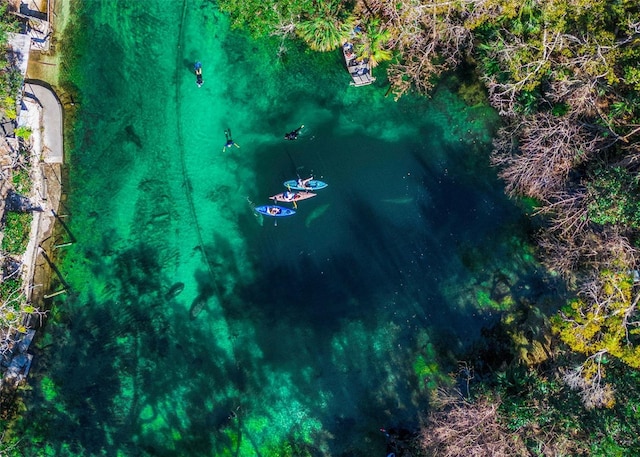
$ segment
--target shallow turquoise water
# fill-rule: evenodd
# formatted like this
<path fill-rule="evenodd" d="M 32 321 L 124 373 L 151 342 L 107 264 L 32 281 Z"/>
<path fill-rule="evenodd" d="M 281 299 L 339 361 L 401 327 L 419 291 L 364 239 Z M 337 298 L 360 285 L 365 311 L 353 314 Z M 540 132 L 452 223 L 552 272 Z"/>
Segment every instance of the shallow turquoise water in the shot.
<path fill-rule="evenodd" d="M 78 241 L 62 258 L 61 270 L 73 292 L 56 302 L 46 338 L 40 341 L 28 406 L 25 455 L 221 456 L 286 455 L 286 442 L 317 455 L 382 455 L 385 449 L 379 426 L 413 426 L 428 407 L 428 388 L 445 379 L 459 352 L 496 318 L 490 291 L 498 278 L 517 291 L 536 273 L 526 246 L 523 214 L 505 198 L 486 157 L 496 116 L 482 107 L 469 107 L 444 88 L 429 100 L 407 97 L 397 102 L 383 96 L 387 88 L 381 72 L 375 86 L 352 88 L 338 52 L 317 55 L 286 41 L 287 52 L 278 59 L 278 41 L 255 42 L 228 28 L 227 20 L 208 2 L 127 1 L 113 2 L 86 1 L 79 15 L 87 23 L 76 47 L 83 50 L 77 69 L 81 103 L 71 164 L 70 227 Z M 283 189 L 282 181 L 311 174 L 330 184 L 313 199 L 299 203 L 296 216 L 275 220 L 256 215 L 252 209 Z M 192 69 L 195 60 L 203 62 L 204 86 L 197 88 Z M 305 123 L 299 140 L 286 143 L 282 134 Z M 240 147 L 222 151 L 227 127 Z"/>

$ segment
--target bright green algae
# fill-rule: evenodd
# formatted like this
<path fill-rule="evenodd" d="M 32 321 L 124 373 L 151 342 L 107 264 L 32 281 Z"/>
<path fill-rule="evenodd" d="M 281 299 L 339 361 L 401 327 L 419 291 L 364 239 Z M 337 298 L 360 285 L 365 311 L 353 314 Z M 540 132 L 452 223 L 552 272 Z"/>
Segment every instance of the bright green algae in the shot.
<path fill-rule="evenodd" d="M 446 380 L 447 366 L 506 300 L 491 295 L 495 276 L 514 289 L 535 272 L 523 239 L 523 216 L 503 195 L 486 156 L 496 115 L 484 107 L 468 107 L 444 88 L 430 100 L 408 97 L 396 102 L 386 97 L 382 71 L 374 87 L 352 88 L 338 52 L 318 55 L 285 41 L 288 50 L 278 59 L 279 40 L 255 42 L 228 28 L 227 20 L 208 2 L 131 1 L 85 3 L 79 14 L 85 26 L 75 46 L 84 51 L 75 65 L 82 98 L 71 152 L 70 226 L 78 242 L 67 250 L 60 268 L 72 291 L 57 302 L 34 367 L 23 441 L 26 455 L 190 456 L 313 455 L 383 455 L 384 440 L 377 428 L 386 425 L 411 425 L 428 405 L 428 389 Z M 312 173 L 330 184 L 313 199 L 301 203 L 295 216 L 277 221 L 256 216 L 251 209 L 282 190 L 283 181 Z M 197 59 L 203 63 L 204 86 L 197 88 L 192 66 Z M 300 140 L 285 143 L 283 133 L 305 123 Z M 230 128 L 239 147 L 223 151 L 225 128 Z"/>

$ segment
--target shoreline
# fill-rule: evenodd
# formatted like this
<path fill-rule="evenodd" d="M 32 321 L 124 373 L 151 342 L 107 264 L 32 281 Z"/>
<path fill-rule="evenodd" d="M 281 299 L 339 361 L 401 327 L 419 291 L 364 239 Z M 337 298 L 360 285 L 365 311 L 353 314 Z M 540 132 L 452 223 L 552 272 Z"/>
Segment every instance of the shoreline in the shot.
<path fill-rule="evenodd" d="M 10 365 L 0 376 L 0 385 L 4 388 L 15 388 L 28 381 L 32 355 L 27 352 L 36 332 L 42 328 L 48 308 L 47 299 L 59 293 L 50 293 L 57 270 L 51 260 L 54 254 L 60 224 L 56 224 L 62 202 L 65 198 L 63 187 L 64 153 L 64 108 L 57 94 L 60 90 L 60 65 L 62 61 L 62 51 L 56 44 L 61 42 L 68 19 L 68 2 L 52 2 L 50 26 L 53 30 L 46 50 L 32 44 L 28 54 L 25 77 L 22 87 L 21 109 L 18 114 L 17 125 L 30 128 L 31 134 L 26 142 L 29 155 L 29 177 L 31 188 L 28 198 L 32 216 L 27 246 L 20 258 L 22 265 L 22 285 L 26 303 L 36 308 L 36 312 L 25 315 L 23 322 L 28 331 L 16 339 L 17 350 L 13 352 Z"/>
<path fill-rule="evenodd" d="M 23 91 L 34 94 L 35 102 L 29 115 L 29 125 L 32 131 L 31 154 L 32 171 L 31 175 L 33 188 L 31 197 L 43 210 L 34 214 L 27 250 L 23 259 L 26 269 L 24 276 L 25 292 L 28 301 L 42 311 L 46 310 L 45 301 L 48 297 L 54 272 L 50 260 L 55 250 L 57 219 L 64 194 L 62 174 L 64 166 L 64 107 L 58 94 L 62 92 L 60 86 L 60 66 L 62 59 L 59 43 L 61 42 L 69 17 L 69 7 L 68 2 L 55 1 L 51 7 L 52 15 L 50 23 L 53 30 L 50 49 L 44 52 L 36 48 L 31 50 Z M 60 142 L 56 146 L 58 157 L 51 157 L 51 143 Z M 51 118 L 50 111 L 60 109 L 60 119 Z M 59 132 L 50 123 L 60 121 Z M 52 94 L 46 94 L 47 88 Z M 40 81 L 45 84 L 35 84 Z"/>
<path fill-rule="evenodd" d="M 25 291 L 28 300 L 41 310 L 46 310 L 45 301 L 47 299 L 54 273 L 50 263 L 55 247 L 56 220 L 64 195 L 62 174 L 64 166 L 64 123 L 65 109 L 58 94 L 63 93 L 60 84 L 60 66 L 63 58 L 60 46 L 69 18 L 69 1 L 52 1 L 50 24 L 53 29 L 50 50 L 45 52 L 33 48 L 29 56 L 29 63 L 23 89 L 27 91 L 43 93 L 42 89 L 48 87 L 59 106 L 60 112 L 60 132 L 48 132 L 47 121 L 52 122 L 51 117 L 44 111 L 56 109 L 49 96 L 47 102 L 41 102 L 42 96 L 35 96 L 38 104 L 37 117 L 32 115 L 31 119 L 35 125 L 30 125 L 34 139 L 32 143 L 32 198 L 40 201 L 43 212 L 34 213 L 27 253 L 26 272 L 24 277 Z M 59 157 L 51 159 L 47 154 L 51 142 L 59 141 Z M 52 133 L 60 138 L 51 138 Z M 40 81 L 45 84 L 35 84 Z"/>
<path fill-rule="evenodd" d="M 59 213 L 61 200 L 63 195 L 62 180 L 62 171 L 63 163 L 47 161 L 46 152 L 47 144 L 42 133 L 46 128 L 43 111 L 52 107 L 45 105 L 44 109 L 32 106 L 28 110 L 29 120 L 28 124 L 32 131 L 31 161 L 32 173 L 31 171 L 32 189 L 31 202 L 41 210 L 33 212 L 33 217 L 28 245 L 23 258 L 25 269 L 23 280 L 27 300 L 39 309 L 43 310 L 51 279 L 51 267 L 45 259 L 52 257 L 56 219 L 55 215 Z M 30 105 L 37 105 L 32 101 Z"/>

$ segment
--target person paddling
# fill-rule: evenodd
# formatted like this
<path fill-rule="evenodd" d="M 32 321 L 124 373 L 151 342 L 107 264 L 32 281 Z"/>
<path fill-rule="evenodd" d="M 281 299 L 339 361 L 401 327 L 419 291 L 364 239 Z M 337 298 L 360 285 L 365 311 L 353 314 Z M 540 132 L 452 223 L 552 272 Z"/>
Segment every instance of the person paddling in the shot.
<path fill-rule="evenodd" d="M 305 125 L 301 125 L 300 127 L 290 132 L 285 134 L 284 137 L 287 140 L 296 140 L 298 137 L 299 133 L 304 126 Z"/>
<path fill-rule="evenodd" d="M 313 187 L 309 186 L 309 182 L 313 180 L 313 176 L 310 177 L 304 180 L 300 178 L 297 181 L 297 185 L 299 188 L 306 189 L 313 189 L 311 188 Z"/>
<path fill-rule="evenodd" d="M 297 197 L 297 193 L 288 190 L 283 193 L 283 198 L 284 200 L 289 202 L 294 201 Z"/>

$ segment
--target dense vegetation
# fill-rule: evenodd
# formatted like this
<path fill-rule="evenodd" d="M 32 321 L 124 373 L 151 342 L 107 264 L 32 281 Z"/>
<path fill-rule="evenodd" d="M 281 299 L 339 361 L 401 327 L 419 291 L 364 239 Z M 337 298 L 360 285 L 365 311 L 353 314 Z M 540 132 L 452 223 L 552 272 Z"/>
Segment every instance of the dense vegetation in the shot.
<path fill-rule="evenodd" d="M 219 0 L 221 8 L 230 14 L 234 25 L 248 29 L 255 36 L 299 37 L 315 50 L 333 50 L 346 40 L 355 23 L 365 31 L 358 53 L 378 60 L 391 60 L 386 73 L 396 98 L 411 90 L 427 94 L 442 75 L 462 65 L 475 67 L 491 102 L 505 121 L 495 140 L 492 158 L 510 196 L 535 201 L 536 215 L 545 222 L 538 236 L 539 254 L 546 267 L 564 280 L 570 293 L 560 312 L 542 312 L 541 323 L 534 332 L 521 315 L 552 308 L 541 304 L 519 304 L 497 329 L 493 329 L 493 367 L 483 359 L 465 395 L 439 394 L 441 409 L 432 413 L 417 441 L 421 450 L 440 455 L 636 455 L 640 454 L 638 371 L 640 367 L 640 336 L 638 254 L 640 219 L 640 67 L 640 4 L 633 0 L 481 0 L 459 1 L 406 0 L 304 1 L 290 0 Z M 541 357 L 523 356 L 522 347 L 536 348 Z M 487 354 L 480 350 L 468 357 L 479 361 Z M 474 366 L 463 371 L 468 376 Z"/>
<path fill-rule="evenodd" d="M 27 302 L 22 280 L 22 267 L 21 256 L 25 253 L 31 227 L 32 214 L 2 205 L 5 210 L 0 219 L 2 234 L 2 241 L 0 245 L 0 358 L 5 362 L 13 349 L 15 338 L 26 331 L 25 315 L 38 311 Z M 22 85 L 22 76 L 8 47 L 8 32 L 13 32 L 17 30 L 16 16 L 8 10 L 9 5 L 6 1 L 0 4 L 0 49 L 4 50 L 0 54 L 0 115 L 10 120 L 15 120 L 17 99 Z M 21 147 L 2 158 L 10 160 L 10 166 L 3 167 L 2 177 L 11 184 L 4 187 L 18 195 L 28 196 L 31 191 L 29 152 L 27 147 Z M 0 393 L 0 420 L 6 419 L 13 408 L 8 408 L 5 400 L 7 391 L 12 389 L 7 382 Z M 0 435 L 0 456 L 7 448 L 6 443 L 2 444 L 2 435 Z M 24 128 L 16 132 L 28 138 L 29 130 Z"/>
<path fill-rule="evenodd" d="M 16 104 L 17 96 L 20 92 L 22 82 L 21 75 L 13 60 L 13 55 L 3 51 L 0 55 L 0 113 L 9 119 L 16 119 L 17 115 L 16 110 Z M 9 8 L 7 3 L 0 3 L 0 49 L 5 50 L 7 47 L 8 33 L 17 31 L 16 16 L 10 13 Z"/>

